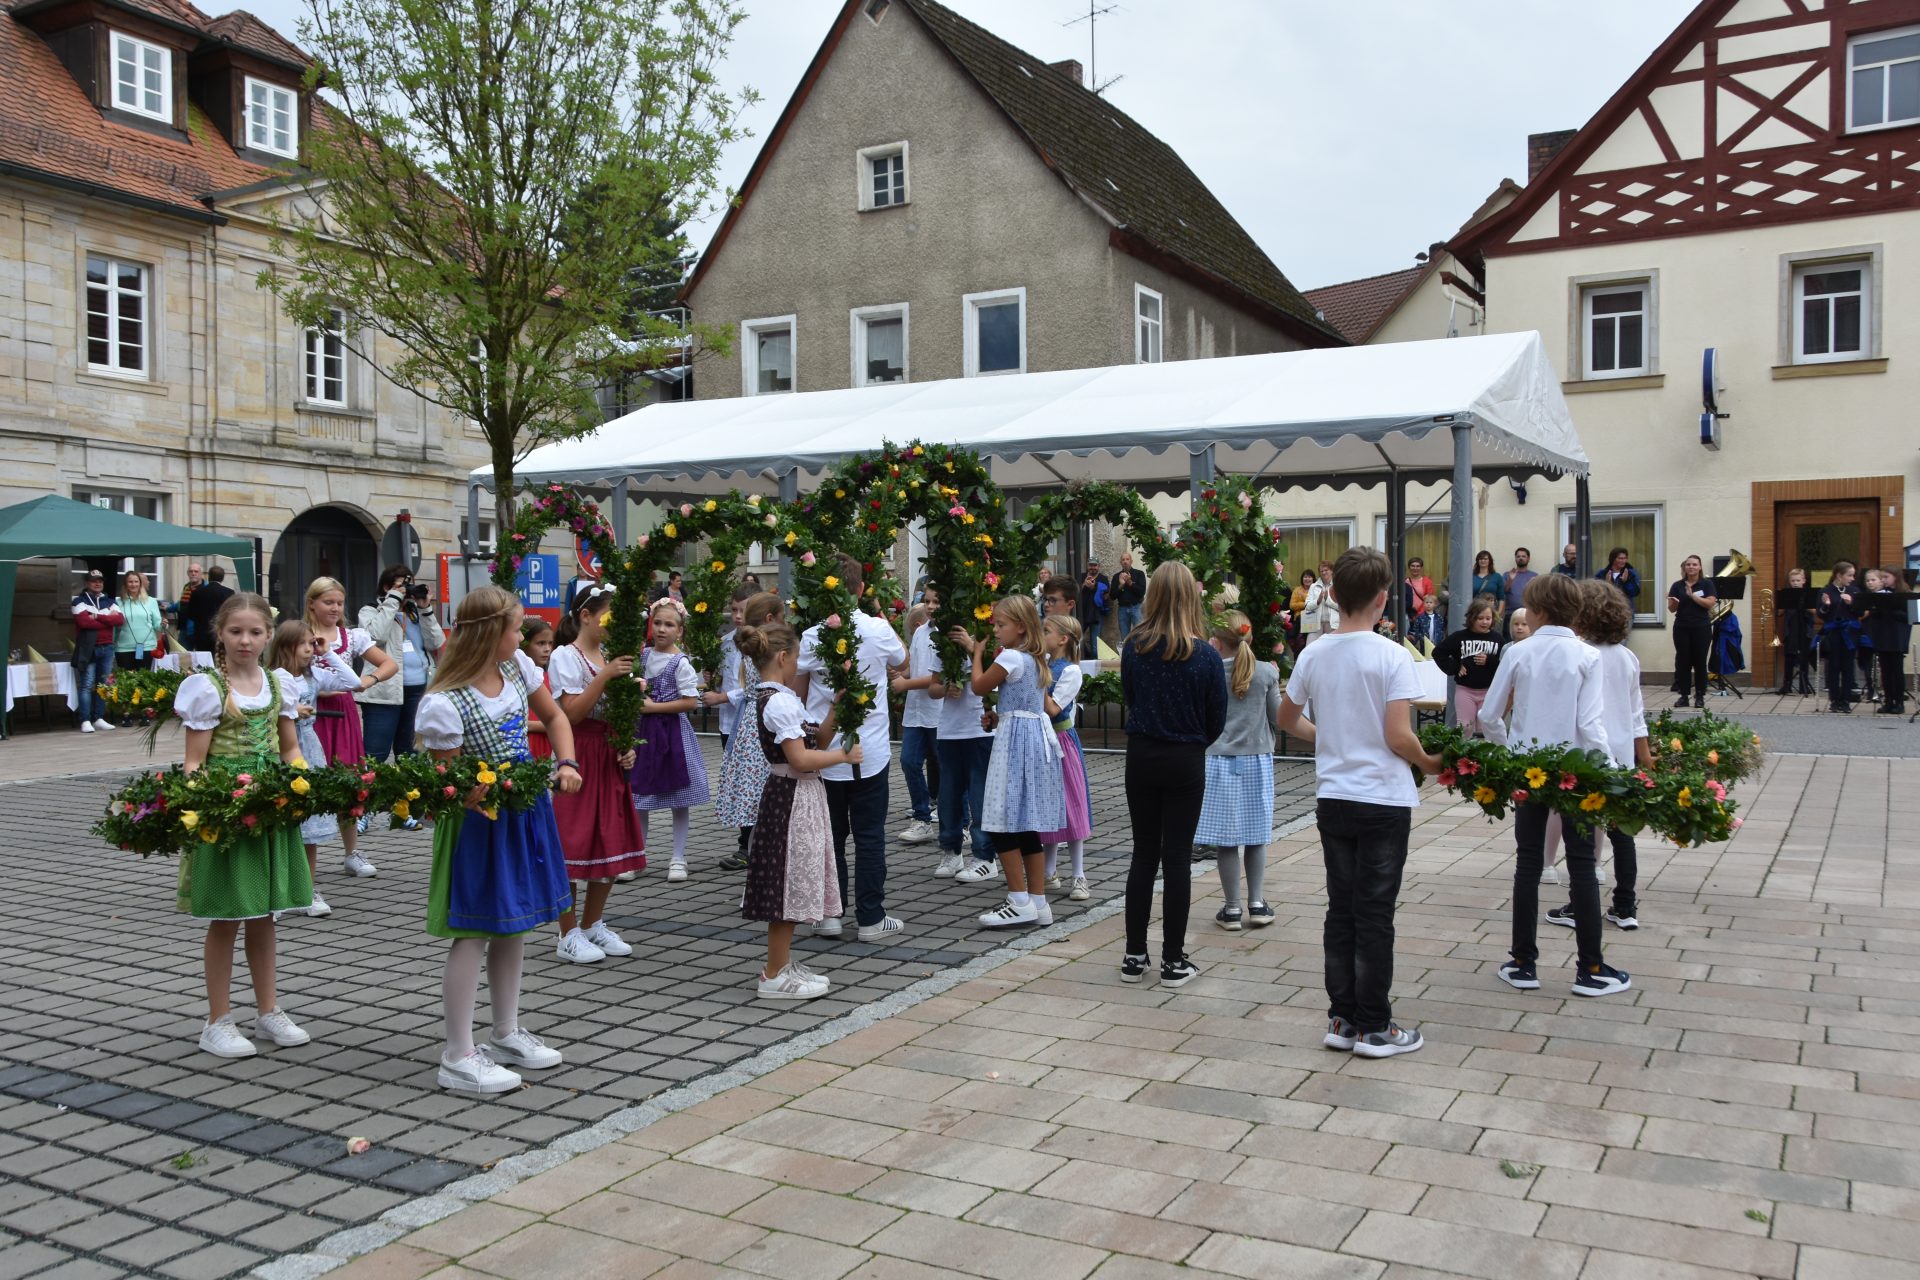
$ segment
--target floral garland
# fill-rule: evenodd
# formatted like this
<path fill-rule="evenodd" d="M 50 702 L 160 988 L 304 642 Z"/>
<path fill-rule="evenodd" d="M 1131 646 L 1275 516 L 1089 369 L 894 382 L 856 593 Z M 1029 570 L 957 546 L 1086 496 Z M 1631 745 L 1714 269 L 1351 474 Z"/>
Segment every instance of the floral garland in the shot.
<path fill-rule="evenodd" d="M 1199 503 L 1183 526 L 1173 548 L 1195 573 L 1205 597 L 1212 599 L 1233 579 L 1240 608 L 1252 625 L 1251 643 L 1256 653 L 1269 653 L 1285 663 L 1289 655 L 1285 629 L 1285 605 L 1290 596 L 1282 582 L 1283 564 L 1287 549 L 1265 517 L 1259 489 L 1251 477 L 1217 477 L 1201 491 Z"/>
<path fill-rule="evenodd" d="M 179 687 L 187 677 L 184 672 L 149 670 L 117 670 L 95 688 L 111 715 L 122 718 L 131 716 L 140 721 L 144 741 L 150 753 L 155 747 L 159 731 L 174 716 L 174 703 Z"/>

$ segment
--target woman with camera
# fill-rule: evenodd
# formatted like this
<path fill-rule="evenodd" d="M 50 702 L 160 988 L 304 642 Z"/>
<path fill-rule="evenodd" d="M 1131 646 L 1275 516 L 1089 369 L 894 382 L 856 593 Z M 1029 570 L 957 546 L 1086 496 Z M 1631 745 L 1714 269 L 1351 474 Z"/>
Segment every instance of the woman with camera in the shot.
<path fill-rule="evenodd" d="M 414 726 L 418 704 L 435 670 L 434 656 L 445 643 L 445 633 L 434 615 L 429 586 L 414 581 L 410 570 L 392 565 L 380 574 L 377 602 L 360 610 L 359 622 L 377 647 L 398 659 L 400 671 L 356 696 L 362 711 L 367 757 L 375 761 L 414 752 Z M 407 829 L 416 829 L 417 823 L 409 819 Z"/>

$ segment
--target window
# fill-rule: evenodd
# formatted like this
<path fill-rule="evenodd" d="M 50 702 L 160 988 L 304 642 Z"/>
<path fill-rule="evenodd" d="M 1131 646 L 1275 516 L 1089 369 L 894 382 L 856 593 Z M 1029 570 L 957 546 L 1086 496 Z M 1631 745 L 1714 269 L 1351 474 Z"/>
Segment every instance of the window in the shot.
<path fill-rule="evenodd" d="M 476 544 L 470 548 L 471 554 L 478 556 L 488 556 L 492 554 L 493 532 L 493 521 L 482 517 L 474 527 L 478 529 L 478 539 Z M 465 547 L 469 534 L 469 518 L 463 514 L 459 520 L 459 544 Z"/>
<path fill-rule="evenodd" d="M 1850 130 L 1874 129 L 1920 121 L 1920 25 L 1853 37 L 1848 44 L 1848 125 Z"/>
<path fill-rule="evenodd" d="M 346 405 L 346 349 L 344 341 L 345 317 L 338 309 L 329 312 L 325 326 L 307 328 L 304 335 L 304 377 L 305 399 L 309 404 L 342 406 Z"/>
<path fill-rule="evenodd" d="M 963 299 L 964 371 L 968 377 L 1026 372 L 1026 337 L 1024 316 L 1025 288 L 1019 288 L 965 295 Z"/>
<path fill-rule="evenodd" d="M 247 115 L 246 146 L 288 157 L 297 157 L 298 143 L 296 115 L 297 97 L 294 91 L 285 87 L 248 77 L 246 81 Z"/>
<path fill-rule="evenodd" d="M 1354 543 L 1354 520 L 1338 519 L 1294 522 L 1275 526 L 1280 542 L 1285 547 L 1286 581 L 1289 592 L 1298 585 L 1303 571 L 1316 571 L 1322 561 L 1330 563 Z"/>
<path fill-rule="evenodd" d="M 908 144 L 903 141 L 859 150 L 857 156 L 859 191 L 858 207 L 862 212 L 897 206 L 908 202 Z"/>
<path fill-rule="evenodd" d="M 788 316 L 745 321 L 742 326 L 741 350 L 743 366 L 742 391 L 746 396 L 789 392 L 794 389 L 795 347 L 795 316 Z"/>
<path fill-rule="evenodd" d="M 856 387 L 908 381 L 908 304 L 856 308 L 851 313 L 852 385 Z"/>
<path fill-rule="evenodd" d="M 165 122 L 172 123 L 172 54 L 169 49 L 116 32 L 111 35 L 113 78 L 113 107 Z"/>
<path fill-rule="evenodd" d="M 1644 282 L 1620 286 L 1588 287 L 1582 294 L 1584 357 L 1583 373 L 1586 378 L 1606 378 L 1645 375 L 1648 371 L 1647 344 L 1648 288 Z"/>
<path fill-rule="evenodd" d="M 1793 363 L 1814 363 L 1865 358 L 1869 353 L 1867 300 L 1869 264 L 1858 260 L 1851 262 L 1831 262 L 1797 267 L 1794 274 L 1795 324 Z"/>
<path fill-rule="evenodd" d="M 86 259 L 86 357 L 89 370 L 123 376 L 147 376 L 149 366 L 147 340 L 149 267 L 89 253 Z"/>
<path fill-rule="evenodd" d="M 1435 515 L 1414 518 L 1405 529 L 1405 556 L 1394 566 L 1396 582 L 1406 577 L 1406 561 L 1418 559 L 1423 561 L 1424 575 L 1432 579 L 1438 588 L 1449 586 L 1451 525 L 1448 517 Z M 1383 515 L 1375 519 L 1375 546 L 1392 558 L 1393 550 L 1388 544 L 1387 521 Z M 1389 613 L 1393 605 L 1390 596 Z"/>
<path fill-rule="evenodd" d="M 75 501 L 98 508 L 132 515 L 149 520 L 165 521 L 167 508 L 166 495 L 160 494 L 75 488 L 72 496 Z M 145 575 L 148 594 L 158 599 L 167 599 L 163 588 L 160 559 L 150 556 L 132 556 L 116 560 L 117 576 L 107 584 L 116 596 L 124 593 L 124 573 L 136 571 Z M 80 562 L 74 562 L 83 574 L 85 566 Z"/>
<path fill-rule="evenodd" d="M 1592 560 L 1595 573 L 1605 568 L 1610 549 L 1624 546 L 1628 549 L 1629 562 L 1641 579 L 1641 592 L 1635 603 L 1635 624 L 1659 625 L 1664 617 L 1665 587 L 1677 573 L 1667 573 L 1663 537 L 1663 510 L 1656 506 L 1594 506 L 1591 515 Z M 1559 548 L 1576 540 L 1575 511 L 1570 507 L 1559 510 Z"/>
<path fill-rule="evenodd" d="M 1163 298 L 1161 294 L 1142 285 L 1135 285 L 1136 363 L 1157 363 L 1163 360 Z"/>

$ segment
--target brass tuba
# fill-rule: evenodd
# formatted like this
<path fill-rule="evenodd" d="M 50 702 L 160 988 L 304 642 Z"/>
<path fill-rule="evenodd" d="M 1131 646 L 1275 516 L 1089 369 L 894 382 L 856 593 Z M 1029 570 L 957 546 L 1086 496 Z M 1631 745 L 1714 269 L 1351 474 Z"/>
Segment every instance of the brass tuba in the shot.
<path fill-rule="evenodd" d="M 1746 555 L 1739 550 L 1730 548 L 1729 562 L 1722 571 L 1713 576 L 1717 579 L 1724 579 L 1753 576 L 1757 571 Z M 1713 607 L 1710 616 L 1710 622 L 1716 624 L 1733 611 L 1738 601 L 1722 600 Z"/>

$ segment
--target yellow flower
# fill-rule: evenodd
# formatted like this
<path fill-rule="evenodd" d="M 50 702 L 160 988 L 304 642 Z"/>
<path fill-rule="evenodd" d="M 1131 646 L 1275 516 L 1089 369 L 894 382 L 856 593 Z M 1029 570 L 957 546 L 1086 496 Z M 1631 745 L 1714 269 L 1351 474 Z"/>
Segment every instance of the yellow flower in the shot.
<path fill-rule="evenodd" d="M 842 488 L 836 488 L 834 492 L 834 497 L 837 499 L 843 499 L 846 495 L 846 491 Z"/>
<path fill-rule="evenodd" d="M 312 788 L 308 780 L 303 777 L 296 777 L 289 782 L 289 787 L 295 794 L 302 795 L 308 794 Z"/>
<path fill-rule="evenodd" d="M 848 649 L 848 645 L 846 639 L 842 639 L 836 642 L 836 654 L 841 655 L 845 655 Z"/>
<path fill-rule="evenodd" d="M 964 525 L 971 525 L 976 522 L 976 517 L 970 512 L 962 515 L 962 521 Z"/>
<path fill-rule="evenodd" d="M 179 820 L 182 827 L 190 832 L 199 825 L 200 817 L 196 811 L 187 810 L 180 813 Z"/>
<path fill-rule="evenodd" d="M 896 490 L 896 497 L 900 499 L 905 499 L 907 495 L 904 489 Z"/>
<path fill-rule="evenodd" d="M 481 813 L 490 820 L 497 820 L 498 814 L 497 808 L 488 807 L 480 810 Z"/>
<path fill-rule="evenodd" d="M 974 612 L 975 619 L 984 620 L 991 618 L 993 610 L 993 605 L 984 603 L 975 607 Z"/>
<path fill-rule="evenodd" d="M 219 838 L 218 830 L 204 829 L 199 832 L 201 842 L 211 844 L 217 842 Z"/>
<path fill-rule="evenodd" d="M 856 703 L 864 705 L 869 701 L 869 695 L 863 692 L 855 695 L 855 699 Z"/>
<path fill-rule="evenodd" d="M 1580 807 L 1585 812 L 1596 812 L 1605 807 L 1607 800 L 1606 796 L 1598 792 L 1591 792 L 1582 799 Z"/>
<path fill-rule="evenodd" d="M 404 800 L 395 803 L 392 807 L 391 812 L 396 816 L 404 819 L 409 816 L 409 804 Z"/>
<path fill-rule="evenodd" d="M 1492 788 L 1483 784 L 1474 790 L 1473 797 L 1476 802 L 1484 805 L 1492 802 L 1496 795 Z"/>
<path fill-rule="evenodd" d="M 747 503 L 751 506 L 758 507 L 761 502 L 761 497 L 757 494 L 749 494 L 746 499 Z"/>
<path fill-rule="evenodd" d="M 714 512 L 717 508 L 717 501 L 713 499 L 708 499 L 703 505 L 703 511 L 710 513 Z"/>
<path fill-rule="evenodd" d="M 912 449 L 912 455 L 916 457 L 922 456 L 924 450 L 922 446 L 916 444 Z"/>
<path fill-rule="evenodd" d="M 298 770 L 305 770 L 311 767 L 303 757 L 297 757 L 289 762 L 289 767 Z"/>
<path fill-rule="evenodd" d="M 142 700 L 142 695 L 140 691 L 136 690 L 133 694 L 131 700 L 132 705 L 137 706 L 141 704 Z"/>
<path fill-rule="evenodd" d="M 497 774 L 491 770 L 483 769 L 476 774 L 476 782 L 481 785 L 491 786 L 497 782 L 498 778 Z"/>
<path fill-rule="evenodd" d="M 419 799 L 421 794 L 418 789 L 409 789 L 405 798 L 410 801 Z"/>
<path fill-rule="evenodd" d="M 981 544 L 990 548 L 995 544 L 990 534 L 984 533 L 980 535 L 977 535 L 975 540 Z"/>
<path fill-rule="evenodd" d="M 790 548 L 794 546 L 797 540 L 797 532 L 790 531 L 786 533 L 784 540 L 785 545 Z"/>
<path fill-rule="evenodd" d="M 1706 758 L 1709 763 L 1717 765 L 1720 761 L 1720 756 L 1717 750 L 1710 750 L 1707 754 Z"/>
<path fill-rule="evenodd" d="M 598 619 L 599 625 L 603 628 L 607 627 L 610 623 L 611 619 L 611 609 L 602 612 Z"/>
<path fill-rule="evenodd" d="M 677 537 L 677 530 L 676 525 L 672 522 L 668 522 L 663 527 L 662 531 L 666 537 L 670 539 Z"/>
<path fill-rule="evenodd" d="M 1675 737 L 1670 740 L 1670 744 L 1671 749 L 1677 752 L 1683 750 L 1684 746 L 1682 739 Z"/>
<path fill-rule="evenodd" d="M 828 590 L 833 590 L 838 588 L 840 584 L 840 580 L 835 576 L 830 574 L 825 577 L 823 581 L 823 586 Z"/>
<path fill-rule="evenodd" d="M 714 572 L 723 572 L 727 567 L 727 561 L 720 559 L 716 559 L 711 562 L 711 570 Z"/>
<path fill-rule="evenodd" d="M 708 602 L 704 601 L 697 601 L 693 607 L 693 611 L 697 614 L 703 614 L 708 611 Z"/>
<path fill-rule="evenodd" d="M 1679 807 L 1688 808 L 1692 807 L 1692 793 L 1690 787 L 1683 787 L 1677 795 L 1676 800 Z"/>
<path fill-rule="evenodd" d="M 1547 775 L 1545 771 L 1537 767 L 1527 769 L 1525 777 L 1529 787 L 1536 788 L 1544 786 L 1547 781 Z"/>

